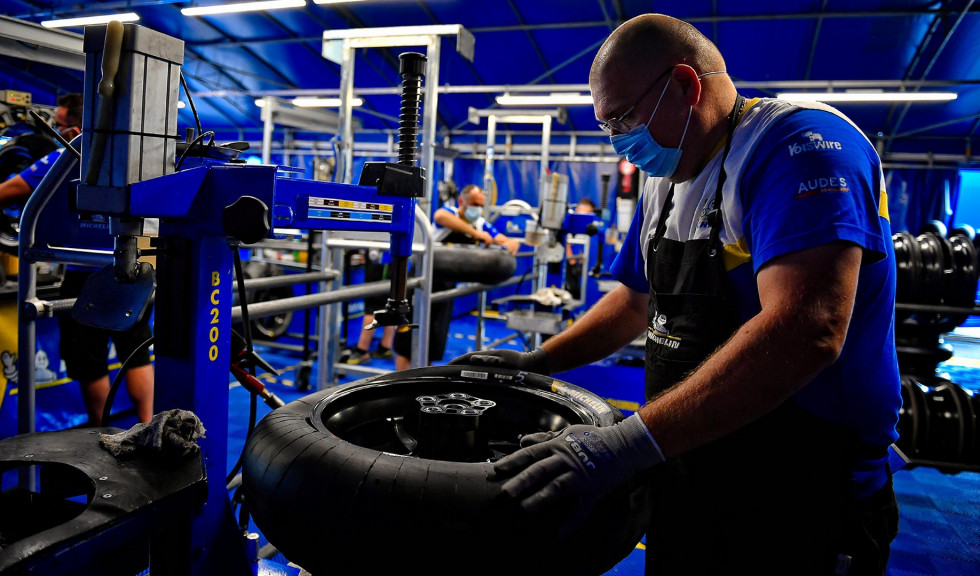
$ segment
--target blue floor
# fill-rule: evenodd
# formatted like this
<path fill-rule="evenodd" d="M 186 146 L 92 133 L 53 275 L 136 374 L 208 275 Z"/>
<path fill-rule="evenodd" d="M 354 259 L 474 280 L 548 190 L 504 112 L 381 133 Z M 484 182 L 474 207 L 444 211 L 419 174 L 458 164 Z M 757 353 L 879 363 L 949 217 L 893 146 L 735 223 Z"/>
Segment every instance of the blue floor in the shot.
<path fill-rule="evenodd" d="M 893 543 L 887 576 L 976 576 L 980 574 L 980 472 L 942 472 L 933 468 L 914 466 L 895 474 L 894 482 L 900 509 L 900 531 Z M 608 399 L 627 414 L 636 409 L 642 400 L 642 367 L 628 351 L 618 361 L 611 359 L 557 375 L 561 379 L 588 389 Z M 270 349 L 259 349 L 260 353 L 283 373 L 279 378 L 266 380 L 269 388 L 287 402 L 306 394 L 296 389 L 294 368 L 299 364 L 299 357 Z M 249 401 L 247 392 L 236 385 L 231 390 L 229 445 L 229 466 L 237 460 L 245 439 Z M 964 347 L 962 356 L 956 355 L 940 367 L 951 380 L 970 390 L 980 390 L 980 354 Z M 476 325 L 474 316 L 463 316 L 454 320 L 445 356 L 446 361 L 474 348 Z M 612 575 L 642 576 L 644 564 L 642 544 L 606 574 Z M 278 555 L 262 565 L 264 574 L 295 574 L 282 556 Z M 486 341 L 493 341 L 512 334 L 500 320 L 486 321 Z M 394 368 L 393 361 L 373 359 L 369 366 L 390 370 Z M 519 350 L 524 344 L 517 338 L 500 346 Z M 340 385 L 358 379 L 364 375 L 349 375 L 339 379 Z M 259 412 L 260 417 L 269 411 L 261 402 Z"/>

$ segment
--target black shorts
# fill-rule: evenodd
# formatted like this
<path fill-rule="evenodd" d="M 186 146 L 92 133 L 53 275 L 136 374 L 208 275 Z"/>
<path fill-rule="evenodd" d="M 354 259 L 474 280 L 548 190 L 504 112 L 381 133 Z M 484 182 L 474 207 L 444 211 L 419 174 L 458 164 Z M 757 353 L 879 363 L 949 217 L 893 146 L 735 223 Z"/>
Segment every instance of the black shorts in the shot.
<path fill-rule="evenodd" d="M 111 331 L 80 324 L 73 320 L 69 313 L 59 315 L 60 340 L 59 349 L 61 357 L 65 362 L 68 376 L 83 383 L 92 382 L 109 374 L 108 362 L 109 344 L 110 339 L 115 344 L 118 361 L 123 362 L 142 344 L 152 336 L 150 321 L 152 310 L 152 304 L 142 318 L 131 330 L 123 332 Z M 60 298 L 76 298 L 80 293 L 83 285 L 92 272 L 88 271 L 67 270 L 62 281 L 60 292 Z M 150 354 L 147 346 L 138 352 L 129 363 L 128 368 L 134 368 L 150 364 Z"/>
<path fill-rule="evenodd" d="M 452 316 L 453 300 L 445 300 L 440 302 L 433 303 L 430 310 L 430 321 L 427 327 L 429 339 L 429 357 L 427 365 L 443 360 Z M 393 348 L 397 355 L 407 358 L 412 358 L 412 339 L 417 337 L 418 329 L 398 333 L 397 331 L 394 339 Z M 433 279 L 432 288 L 433 293 L 450 289 L 455 287 L 455 282 L 440 281 Z M 413 295 L 411 291 L 408 297 L 413 302 Z"/>
<path fill-rule="evenodd" d="M 389 279 L 389 265 L 372 261 L 366 254 L 364 262 L 364 283 L 373 282 Z M 372 314 L 376 311 L 384 308 L 387 302 L 388 294 L 384 293 L 377 296 L 366 297 L 364 300 L 364 310 L 365 314 Z"/>

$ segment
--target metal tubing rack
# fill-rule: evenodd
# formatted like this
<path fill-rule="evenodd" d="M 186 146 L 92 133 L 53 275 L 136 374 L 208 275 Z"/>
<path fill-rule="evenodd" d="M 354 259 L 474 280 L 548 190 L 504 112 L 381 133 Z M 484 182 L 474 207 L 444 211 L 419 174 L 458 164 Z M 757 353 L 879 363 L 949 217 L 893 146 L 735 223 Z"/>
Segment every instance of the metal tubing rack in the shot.
<path fill-rule="evenodd" d="M 384 280 L 335 289 L 315 294 L 297 296 L 249 304 L 248 311 L 250 316 L 261 317 L 322 306 L 365 297 L 386 294 L 389 288 L 389 282 Z M 241 306 L 233 306 L 232 311 L 232 321 L 242 321 L 242 313 Z M 423 285 L 422 278 L 413 278 L 408 281 L 408 287 L 419 287 Z"/>
<path fill-rule="evenodd" d="M 936 305 L 917 304 L 895 303 L 896 310 L 903 311 L 929 313 L 963 315 L 980 315 L 980 306 L 975 304 L 973 308 L 963 307 L 959 307 Z"/>
<path fill-rule="evenodd" d="M 305 283 L 327 281 L 339 277 L 339 272 L 331 270 L 325 272 L 321 272 L 249 279 L 244 280 L 245 290 L 250 291 L 296 285 Z M 71 298 L 51 300 L 43 300 L 35 298 L 22 304 L 21 312 L 28 318 L 45 318 L 57 316 L 70 311 L 77 298 Z M 233 310 L 239 310 L 238 314 L 240 319 L 240 307 L 234 307 Z M 153 296 L 149 301 L 153 303 Z"/>

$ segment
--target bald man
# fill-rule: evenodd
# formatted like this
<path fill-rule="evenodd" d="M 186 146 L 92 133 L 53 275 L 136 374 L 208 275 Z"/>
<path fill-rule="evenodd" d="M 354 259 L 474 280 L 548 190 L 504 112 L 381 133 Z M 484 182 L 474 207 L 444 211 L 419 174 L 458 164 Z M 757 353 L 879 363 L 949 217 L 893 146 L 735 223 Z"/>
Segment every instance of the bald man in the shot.
<path fill-rule="evenodd" d="M 645 405 L 618 425 L 600 428 L 578 425 L 527 439 L 527 446 L 494 464 L 503 489 L 530 514 L 575 500 L 566 530 L 581 523 L 599 498 L 617 486 L 641 478 L 651 483 L 653 499 L 646 542 L 646 574 L 884 574 L 898 519 L 887 450 L 895 440 L 901 394 L 894 335 L 895 265 L 881 163 L 871 143 L 842 113 L 824 105 L 740 97 L 717 48 L 693 26 L 665 15 L 649 14 L 629 20 L 616 29 L 599 49 L 589 76 L 596 116 L 616 151 L 649 175 L 612 273 L 621 283 L 578 321 L 531 352 L 495 351 L 472 353 L 451 362 L 516 368 L 544 373 L 560 372 L 604 357 L 646 333 Z"/>

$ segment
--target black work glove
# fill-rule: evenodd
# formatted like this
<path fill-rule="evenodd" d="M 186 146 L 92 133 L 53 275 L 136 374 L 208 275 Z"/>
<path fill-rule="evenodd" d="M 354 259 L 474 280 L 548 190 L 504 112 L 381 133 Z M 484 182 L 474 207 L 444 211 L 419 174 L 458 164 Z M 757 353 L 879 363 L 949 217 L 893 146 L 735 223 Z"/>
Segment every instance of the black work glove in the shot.
<path fill-rule="evenodd" d="M 538 347 L 531 352 L 521 352 L 510 350 L 492 350 L 471 352 L 458 357 L 450 361 L 447 365 L 463 365 L 482 366 L 494 368 L 507 368 L 544 375 L 550 375 L 550 369 L 548 364 L 547 355 L 543 348 Z"/>
<path fill-rule="evenodd" d="M 555 504 L 563 499 L 572 498 L 576 501 L 560 531 L 563 538 L 580 527 L 602 496 L 625 484 L 634 476 L 664 461 L 664 455 L 637 412 L 630 417 L 615 425 L 600 428 L 582 424 L 572 425 L 559 432 L 545 432 L 528 435 L 521 439 L 521 449 L 495 462 L 492 467 L 496 476 L 506 479 L 501 487 L 503 492 L 520 503 L 521 508 L 531 514 Z"/>

